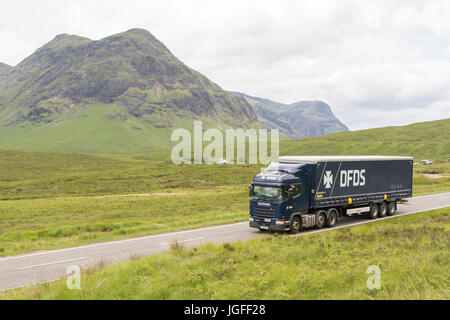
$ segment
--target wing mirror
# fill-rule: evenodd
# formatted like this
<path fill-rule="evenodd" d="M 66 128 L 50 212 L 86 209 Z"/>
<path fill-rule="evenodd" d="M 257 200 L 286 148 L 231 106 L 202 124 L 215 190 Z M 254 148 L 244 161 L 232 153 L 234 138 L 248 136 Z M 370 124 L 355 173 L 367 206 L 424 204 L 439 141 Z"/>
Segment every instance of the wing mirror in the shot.
<path fill-rule="evenodd" d="M 249 192 L 249 196 L 252 196 L 253 186 L 251 185 L 248 186 Z"/>

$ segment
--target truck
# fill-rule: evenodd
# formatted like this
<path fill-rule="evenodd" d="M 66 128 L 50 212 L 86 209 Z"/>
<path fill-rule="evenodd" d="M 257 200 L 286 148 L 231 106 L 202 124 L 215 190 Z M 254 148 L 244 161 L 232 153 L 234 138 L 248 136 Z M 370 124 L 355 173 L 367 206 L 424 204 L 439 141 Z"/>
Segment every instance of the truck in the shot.
<path fill-rule="evenodd" d="M 265 231 L 289 231 L 293 233 L 297 233 L 309 228 L 333 227 L 347 216 L 364 214 L 371 219 L 394 215 L 397 210 L 397 204 L 412 196 L 413 174 L 413 157 L 377 156 L 282 156 L 275 162 L 271 163 L 264 171 L 254 177 L 249 189 L 250 203 L 250 214 L 249 223 L 250 227 Z"/>

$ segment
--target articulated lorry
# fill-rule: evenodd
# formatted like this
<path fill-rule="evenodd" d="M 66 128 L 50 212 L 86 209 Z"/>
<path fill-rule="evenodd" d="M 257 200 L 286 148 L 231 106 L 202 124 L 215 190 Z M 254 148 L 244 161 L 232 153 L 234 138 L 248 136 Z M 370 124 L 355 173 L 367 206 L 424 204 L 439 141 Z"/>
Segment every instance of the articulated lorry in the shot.
<path fill-rule="evenodd" d="M 366 214 L 369 218 L 374 219 L 388 215 L 394 215 L 397 208 L 397 203 L 412 196 L 413 170 L 413 157 L 359 156 L 285 156 L 279 158 L 279 162 L 270 164 L 265 171 L 255 176 L 252 183 L 249 187 L 250 203 L 250 226 L 261 230 L 286 231 L 297 233 L 306 228 L 312 228 L 333 227 L 346 216 L 357 214 Z"/>

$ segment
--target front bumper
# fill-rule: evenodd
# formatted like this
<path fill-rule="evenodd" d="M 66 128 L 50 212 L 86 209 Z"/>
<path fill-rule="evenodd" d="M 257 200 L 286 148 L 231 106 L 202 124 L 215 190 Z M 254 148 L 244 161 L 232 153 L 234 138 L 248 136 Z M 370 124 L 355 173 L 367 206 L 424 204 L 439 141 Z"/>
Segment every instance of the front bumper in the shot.
<path fill-rule="evenodd" d="M 290 222 L 288 221 L 274 219 L 269 222 L 268 221 L 260 220 L 256 218 L 250 218 L 249 222 L 249 226 L 253 228 L 257 228 L 261 230 L 276 231 L 286 231 L 290 229 Z"/>

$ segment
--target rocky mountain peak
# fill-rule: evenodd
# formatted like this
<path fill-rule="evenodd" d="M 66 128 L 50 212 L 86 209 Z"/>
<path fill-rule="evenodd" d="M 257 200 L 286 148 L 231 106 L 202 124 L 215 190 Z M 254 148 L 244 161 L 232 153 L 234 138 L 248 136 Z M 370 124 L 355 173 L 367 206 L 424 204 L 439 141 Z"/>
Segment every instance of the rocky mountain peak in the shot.
<path fill-rule="evenodd" d="M 17 66 L 8 76 L 8 81 L 0 81 L 0 124 L 14 124 L 31 119 L 29 115 L 33 115 L 33 121 L 51 122 L 69 106 L 76 105 L 88 106 L 98 103 L 112 104 L 126 107 L 131 116 L 146 119 L 151 123 L 158 123 L 158 126 L 168 126 L 174 122 L 169 119 L 169 114 L 177 114 L 177 117 L 197 118 L 202 116 L 233 125 L 243 121 L 248 123 L 256 121 L 256 115 L 245 99 L 239 98 L 225 91 L 201 74 L 185 65 L 148 31 L 141 29 L 133 29 L 95 41 L 75 35 L 61 34 L 37 50 Z M 34 117 L 38 113 L 43 116 Z"/>
<path fill-rule="evenodd" d="M 1 63 L 0 61 L 0 80 L 2 77 L 6 77 L 6 76 L 13 68 L 13 67 L 8 65 L 4 63 Z"/>
<path fill-rule="evenodd" d="M 233 94 L 246 98 L 252 106 L 255 112 L 258 116 L 259 121 L 271 128 L 278 129 L 282 133 L 291 138 L 295 139 L 314 136 L 320 136 L 341 131 L 348 131 L 348 128 L 336 118 L 330 106 L 326 103 L 322 101 L 301 101 L 290 104 L 284 104 L 266 99 L 251 96 L 238 92 L 233 92 Z"/>

